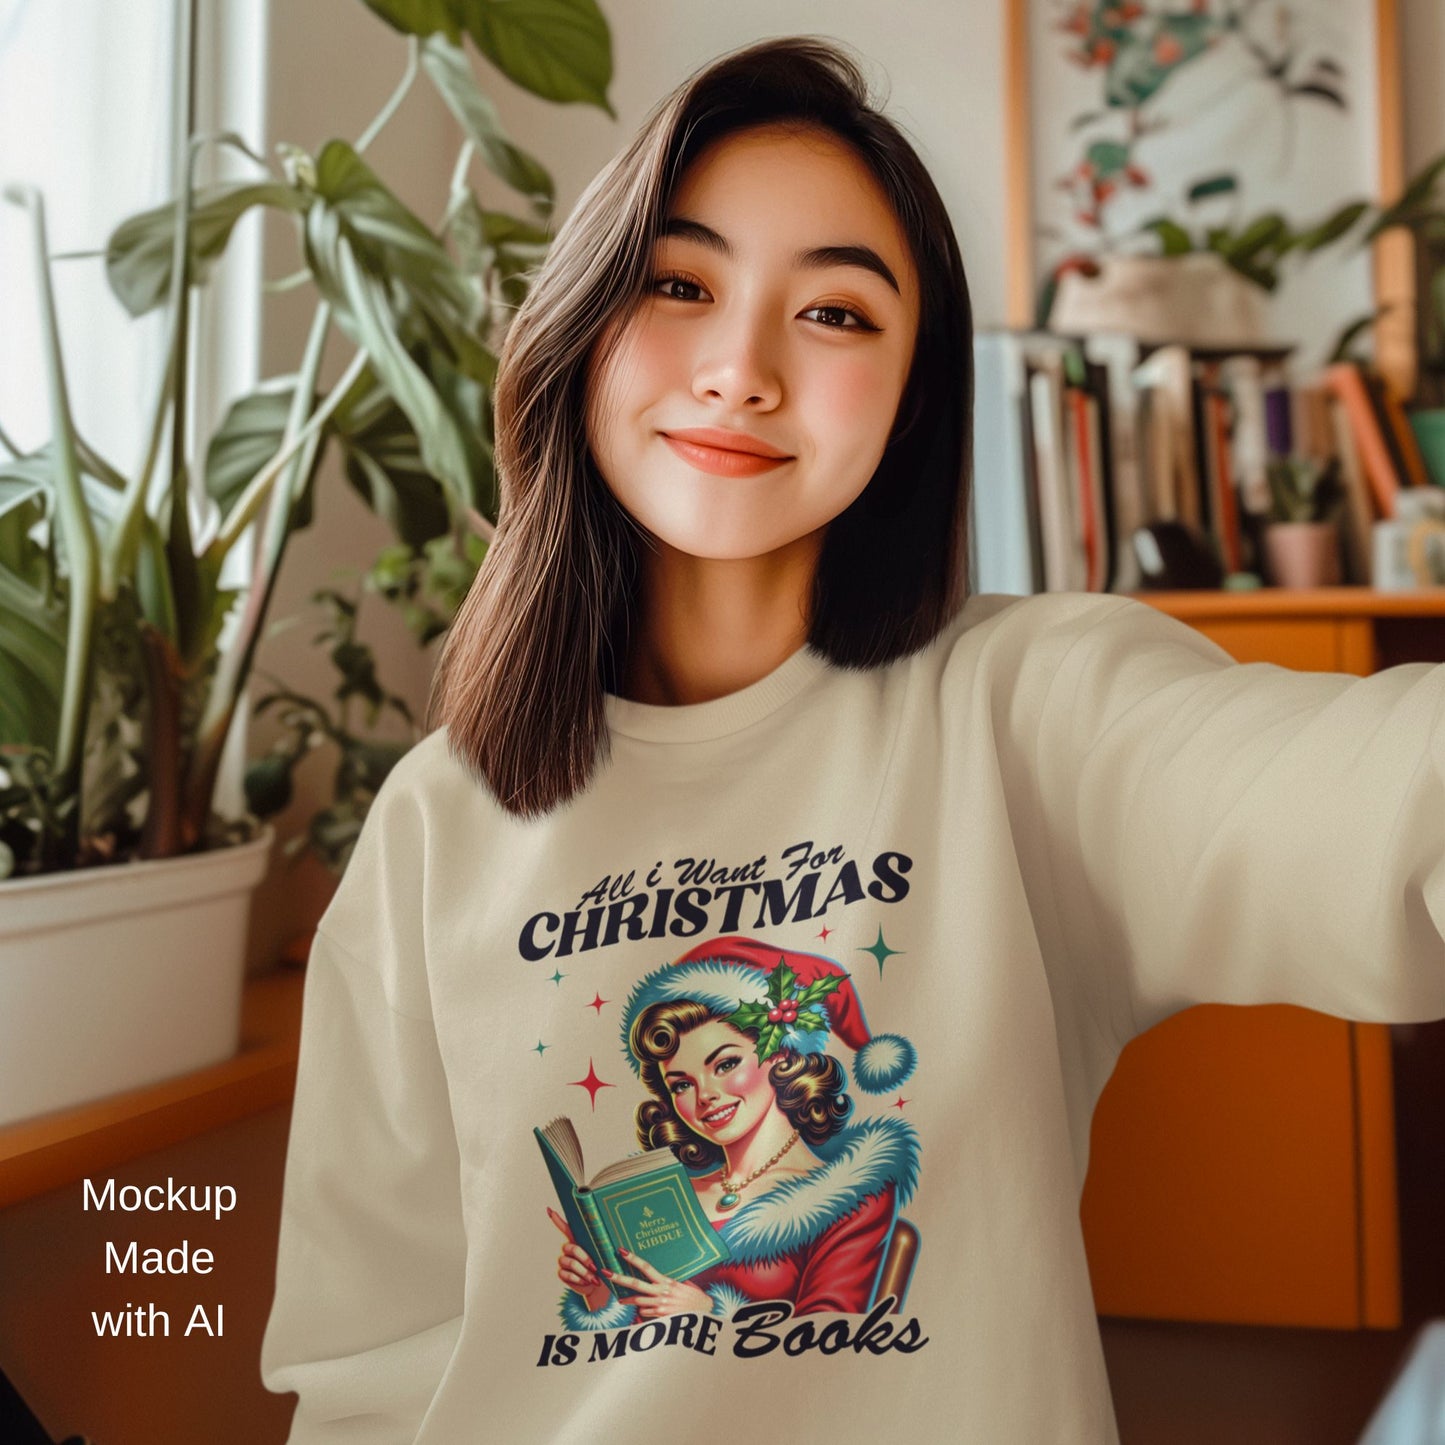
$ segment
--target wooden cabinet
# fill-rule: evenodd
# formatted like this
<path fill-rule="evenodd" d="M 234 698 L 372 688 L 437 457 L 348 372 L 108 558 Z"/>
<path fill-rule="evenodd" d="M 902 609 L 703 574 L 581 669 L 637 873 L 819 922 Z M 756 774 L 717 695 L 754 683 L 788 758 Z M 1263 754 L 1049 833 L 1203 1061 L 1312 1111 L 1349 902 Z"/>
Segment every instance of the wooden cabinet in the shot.
<path fill-rule="evenodd" d="M 1102 1314 L 1179 1320 L 1323 1327 L 1397 1327 L 1401 1320 L 1400 1243 L 1390 1031 L 1385 1025 L 1351 1023 L 1291 1006 L 1200 1006 L 1169 1018 L 1127 1046 L 1096 1110 L 1082 1216 L 1097 1307 Z M 1363 675 L 1404 661 L 1445 661 L 1445 590 L 1385 594 L 1358 587 L 1297 592 L 1136 594 L 1211 637 L 1239 661 Z"/>

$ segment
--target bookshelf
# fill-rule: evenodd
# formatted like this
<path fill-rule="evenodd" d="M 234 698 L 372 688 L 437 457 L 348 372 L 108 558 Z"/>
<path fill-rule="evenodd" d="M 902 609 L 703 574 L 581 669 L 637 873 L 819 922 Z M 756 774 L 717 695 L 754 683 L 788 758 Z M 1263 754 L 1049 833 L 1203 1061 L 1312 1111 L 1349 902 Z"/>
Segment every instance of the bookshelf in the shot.
<path fill-rule="evenodd" d="M 1232 348 L 1146 340 L 1120 333 L 1069 334 L 984 327 L 975 333 L 974 481 L 971 497 L 971 559 L 974 590 L 1022 595 L 1044 590 L 1133 591 L 1146 583 L 1131 542 L 1140 527 L 1156 522 L 1178 522 L 1214 555 L 1221 574 L 1247 572 L 1273 584 L 1266 532 L 1275 521 L 1332 521 L 1338 529 L 1334 580 L 1365 588 L 1373 583 L 1375 523 L 1404 516 L 1403 494 L 1436 491 L 1399 396 L 1375 367 L 1351 361 L 1305 371 L 1291 365 L 1291 347 L 1244 343 Z"/>
<path fill-rule="evenodd" d="M 1324 1328 L 1397 1328 L 1402 1319 L 1402 1271 L 1391 1028 L 1351 1022 L 1289 1006 L 1245 1008 L 1202 1005 L 1176 1015 L 1129 1043 L 1095 1111 L 1089 1172 L 1081 1207 L 1097 1309 L 1106 1315 L 1204 1322 Z M 1365 675 L 1396 663 L 1445 661 L 1445 588 L 1396 593 L 1343 587 L 1303 591 L 1131 593 L 1211 637 L 1239 661 Z"/>

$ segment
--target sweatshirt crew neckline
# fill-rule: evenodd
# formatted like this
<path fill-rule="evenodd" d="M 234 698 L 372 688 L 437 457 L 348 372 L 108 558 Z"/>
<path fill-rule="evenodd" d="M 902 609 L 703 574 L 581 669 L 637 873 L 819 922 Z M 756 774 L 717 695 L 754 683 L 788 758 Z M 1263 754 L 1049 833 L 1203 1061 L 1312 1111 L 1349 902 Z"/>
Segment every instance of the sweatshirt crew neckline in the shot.
<path fill-rule="evenodd" d="M 605 699 L 607 721 L 611 732 L 648 742 L 681 743 L 711 740 L 739 731 L 774 713 L 830 669 L 827 660 L 804 644 L 764 677 L 738 690 L 703 703 L 679 705 L 646 704 L 608 693 Z"/>

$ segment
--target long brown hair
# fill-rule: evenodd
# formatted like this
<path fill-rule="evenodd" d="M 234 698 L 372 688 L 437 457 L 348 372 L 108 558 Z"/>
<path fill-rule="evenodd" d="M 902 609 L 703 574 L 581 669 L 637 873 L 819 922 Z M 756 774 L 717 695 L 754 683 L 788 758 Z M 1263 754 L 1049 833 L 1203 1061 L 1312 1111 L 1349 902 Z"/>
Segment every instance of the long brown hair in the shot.
<path fill-rule="evenodd" d="M 654 1003 L 639 1013 L 630 1033 L 629 1048 L 639 1063 L 640 1078 L 653 1096 L 637 1107 L 636 1118 L 637 1137 L 644 1149 L 670 1147 L 684 1165 L 692 1169 L 709 1168 L 724 1161 L 724 1152 L 719 1145 L 696 1134 L 678 1115 L 664 1077 L 664 1065 L 674 1057 L 683 1036 L 706 1022 L 727 1021 L 696 1000 L 679 1000 Z M 801 1053 L 783 1048 L 769 1059 L 769 1073 L 779 1109 L 809 1146 L 820 1144 L 843 1128 L 852 1104 L 844 1090 L 844 1075 L 838 1061 L 823 1053 Z M 738 1031 L 752 1043 L 756 1040 L 746 1031 Z"/>
<path fill-rule="evenodd" d="M 501 497 L 496 538 L 442 646 L 428 704 L 427 727 L 447 726 L 449 750 L 487 784 L 501 806 L 518 817 L 539 817 L 583 790 L 608 751 L 605 693 L 617 690 L 636 625 L 642 537 L 638 526 L 615 500 L 589 454 L 585 422 L 587 371 L 612 322 L 630 315 L 647 293 L 653 253 L 675 186 L 693 158 L 722 136 L 780 120 L 824 128 L 851 146 L 878 181 L 906 234 L 920 284 L 920 322 L 912 365 L 889 444 L 867 488 L 827 528 L 813 587 L 808 645 L 841 668 L 873 667 L 925 647 L 965 597 L 973 384 L 971 307 L 961 260 L 948 214 L 926 169 L 902 132 L 871 105 L 858 65 L 835 44 L 810 37 L 766 41 L 730 54 L 691 77 L 658 106 L 633 140 L 591 183 L 559 233 L 508 333 L 495 392 L 496 455 Z"/>

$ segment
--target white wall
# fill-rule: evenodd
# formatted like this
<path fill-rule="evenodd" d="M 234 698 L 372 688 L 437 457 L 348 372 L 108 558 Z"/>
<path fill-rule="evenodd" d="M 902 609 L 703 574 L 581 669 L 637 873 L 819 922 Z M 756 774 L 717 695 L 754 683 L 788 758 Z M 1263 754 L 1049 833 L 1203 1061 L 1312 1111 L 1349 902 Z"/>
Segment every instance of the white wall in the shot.
<path fill-rule="evenodd" d="M 888 96 L 887 111 L 907 130 L 934 176 L 957 230 L 972 294 L 976 320 L 997 325 L 1004 316 L 1004 257 L 1001 242 L 1004 207 L 1002 52 L 1002 4 L 997 0 L 908 0 L 907 4 L 882 4 L 875 0 L 704 0 L 600 0 L 613 30 L 615 78 L 611 93 L 618 120 L 615 124 L 591 107 L 548 105 L 497 79 L 493 92 L 511 132 L 554 171 L 562 210 L 570 209 L 587 180 L 622 146 L 657 101 L 694 70 L 728 50 L 765 37 L 812 33 L 844 41 L 860 52 L 878 94 Z"/>

